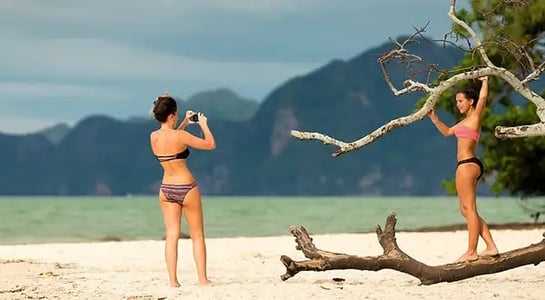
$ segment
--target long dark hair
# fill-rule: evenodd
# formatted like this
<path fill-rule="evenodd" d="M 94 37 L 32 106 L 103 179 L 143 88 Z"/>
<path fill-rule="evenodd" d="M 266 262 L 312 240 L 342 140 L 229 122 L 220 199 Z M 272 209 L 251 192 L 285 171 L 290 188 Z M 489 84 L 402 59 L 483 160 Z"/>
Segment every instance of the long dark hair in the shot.
<path fill-rule="evenodd" d="M 478 95 L 476 91 L 472 88 L 461 88 L 456 91 L 455 95 L 459 94 L 463 94 L 467 99 L 472 99 L 473 101 L 472 106 L 475 107 L 478 101 Z"/>

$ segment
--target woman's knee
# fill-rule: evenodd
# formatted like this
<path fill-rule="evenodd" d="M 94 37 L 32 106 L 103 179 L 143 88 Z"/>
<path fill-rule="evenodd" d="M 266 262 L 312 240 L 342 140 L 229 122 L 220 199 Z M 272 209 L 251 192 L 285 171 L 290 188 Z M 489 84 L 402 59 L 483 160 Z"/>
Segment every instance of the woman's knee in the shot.
<path fill-rule="evenodd" d="M 460 206 L 460 212 L 462 216 L 466 217 L 467 213 L 466 212 L 463 208 L 464 207 Z"/>
<path fill-rule="evenodd" d="M 180 237 L 180 230 L 178 229 L 167 229 L 166 231 L 165 238 L 166 240 L 170 240 L 170 241 L 174 240 L 178 240 Z"/>
<path fill-rule="evenodd" d="M 474 204 L 470 204 L 462 203 L 460 206 L 460 210 L 462 214 L 463 215 L 467 217 L 468 215 L 472 215 L 477 214 L 477 210 L 475 205 Z"/>
<path fill-rule="evenodd" d="M 199 240 L 203 240 L 204 238 L 204 234 L 203 230 L 197 229 L 195 230 L 190 230 L 190 238 L 194 241 Z"/>

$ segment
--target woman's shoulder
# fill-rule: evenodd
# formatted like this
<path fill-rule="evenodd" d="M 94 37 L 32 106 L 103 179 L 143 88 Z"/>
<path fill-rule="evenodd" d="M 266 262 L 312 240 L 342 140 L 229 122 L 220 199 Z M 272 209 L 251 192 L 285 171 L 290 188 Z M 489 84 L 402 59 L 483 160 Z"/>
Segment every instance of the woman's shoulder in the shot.
<path fill-rule="evenodd" d="M 149 136 L 150 136 L 150 140 L 152 140 L 152 141 L 164 138 L 164 132 L 163 132 L 159 129 L 152 131 Z"/>
<path fill-rule="evenodd" d="M 150 139 L 153 140 L 163 139 L 172 140 L 174 139 L 177 140 L 184 136 L 185 131 L 183 130 L 164 130 L 158 129 L 151 132 L 150 133 Z"/>

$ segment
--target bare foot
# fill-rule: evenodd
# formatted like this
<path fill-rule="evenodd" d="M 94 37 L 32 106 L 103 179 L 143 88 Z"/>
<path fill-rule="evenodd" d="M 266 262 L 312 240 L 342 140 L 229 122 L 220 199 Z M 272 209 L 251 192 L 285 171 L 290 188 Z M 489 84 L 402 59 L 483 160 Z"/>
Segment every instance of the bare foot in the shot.
<path fill-rule="evenodd" d="M 212 285 L 212 282 L 210 280 L 206 279 L 204 280 L 199 280 L 198 284 L 201 286 L 205 286 Z"/>
<path fill-rule="evenodd" d="M 180 285 L 178 281 L 173 281 L 175 282 L 170 282 L 170 287 L 176 288 L 180 287 Z"/>
<path fill-rule="evenodd" d="M 497 249 L 495 248 L 487 249 L 489 248 L 487 248 L 479 254 L 479 256 L 486 257 L 493 257 L 498 255 L 499 254 Z"/>
<path fill-rule="evenodd" d="M 468 262 L 478 260 L 479 256 L 475 253 L 466 253 L 456 260 L 456 263 L 464 262 Z"/>

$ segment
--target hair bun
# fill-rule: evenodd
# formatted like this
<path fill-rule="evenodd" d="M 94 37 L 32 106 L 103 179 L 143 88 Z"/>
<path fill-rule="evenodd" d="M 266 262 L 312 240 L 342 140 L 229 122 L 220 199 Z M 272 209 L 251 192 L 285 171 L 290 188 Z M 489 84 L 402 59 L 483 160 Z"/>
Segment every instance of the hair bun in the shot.
<path fill-rule="evenodd" d="M 154 104 L 153 111 L 155 119 L 160 122 L 165 122 L 169 115 L 176 113 L 177 109 L 177 104 L 175 100 L 169 95 L 162 95 L 157 97 L 157 99 L 152 103 Z"/>

